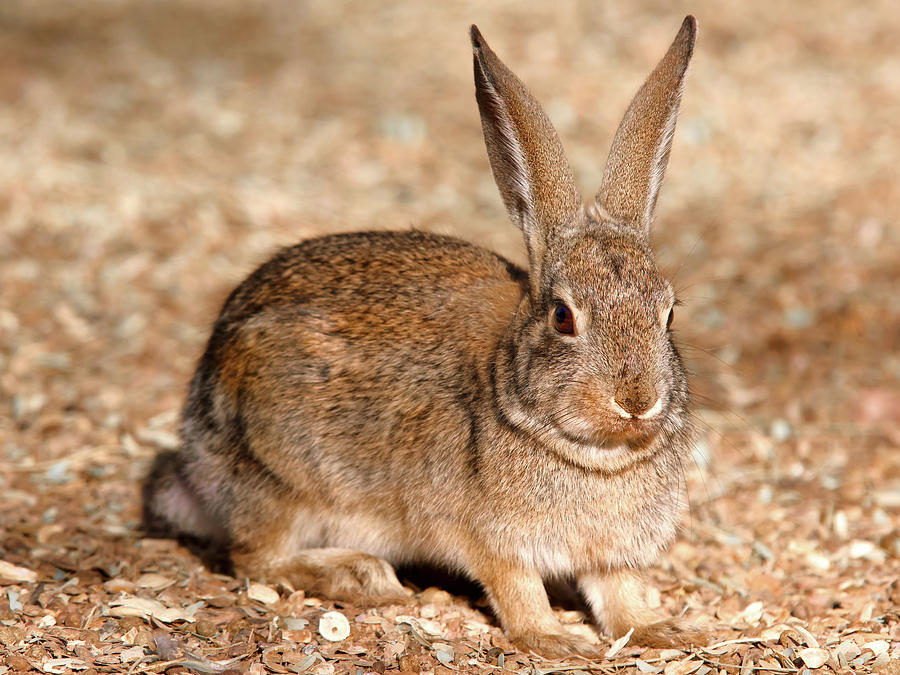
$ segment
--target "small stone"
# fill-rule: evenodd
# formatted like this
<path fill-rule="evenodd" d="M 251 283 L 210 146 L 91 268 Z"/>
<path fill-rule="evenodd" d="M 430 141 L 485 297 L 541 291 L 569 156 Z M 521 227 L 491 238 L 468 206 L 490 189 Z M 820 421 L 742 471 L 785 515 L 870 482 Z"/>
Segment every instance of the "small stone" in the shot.
<path fill-rule="evenodd" d="M 17 612 L 22 610 L 24 606 L 19 600 L 19 593 L 11 588 L 7 588 L 7 593 L 8 603 L 9 609 L 13 612 Z"/>
<path fill-rule="evenodd" d="M 64 484 L 70 482 L 72 477 L 68 472 L 70 467 L 69 462 L 65 460 L 62 460 L 50 466 L 46 472 L 44 477 L 49 483 Z"/>
<path fill-rule="evenodd" d="M 792 429 L 790 424 L 786 420 L 779 418 L 773 421 L 770 428 L 770 434 L 775 442 L 783 442 L 789 439 L 792 434 Z"/>
<path fill-rule="evenodd" d="M 350 636 L 350 629 L 349 622 L 345 616 L 341 613 L 336 611 L 330 611 L 324 613 L 320 618 L 318 628 L 318 632 L 327 640 L 334 642 L 342 641 Z"/>
<path fill-rule="evenodd" d="M 433 646 L 435 650 L 435 655 L 438 661 L 449 668 L 454 658 L 454 650 L 449 644 L 435 643 Z"/>

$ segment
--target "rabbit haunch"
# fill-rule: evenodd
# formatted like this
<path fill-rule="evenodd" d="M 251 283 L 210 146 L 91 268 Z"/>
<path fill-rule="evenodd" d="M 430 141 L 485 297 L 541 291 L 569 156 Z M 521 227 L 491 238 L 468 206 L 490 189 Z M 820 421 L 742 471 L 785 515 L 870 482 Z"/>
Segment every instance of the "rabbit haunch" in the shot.
<path fill-rule="evenodd" d="M 617 132 L 602 185 L 593 203 L 583 207 L 557 134 L 534 98 L 472 28 L 476 91 L 491 168 L 510 216 L 523 233 L 530 258 L 527 272 L 484 249 L 453 238 L 418 232 L 365 232 L 312 239 L 283 250 L 239 285 L 226 302 L 193 379 L 184 413 L 181 450 L 160 455 L 145 486 L 145 522 L 149 531 L 204 539 L 227 552 L 240 575 L 285 578 L 310 592 L 363 604 L 407 600 L 390 564 L 431 563 L 458 570 L 482 584 L 505 631 L 519 646 L 550 656 L 603 654 L 597 642 L 567 632 L 552 613 L 541 579 L 549 577 L 574 578 L 600 624 L 616 636 L 635 628 L 632 640 L 654 645 L 683 645 L 703 640 L 702 633 L 676 619 L 659 619 L 647 605 L 641 573 L 674 538 L 682 507 L 682 463 L 692 440 L 686 376 L 667 326 L 675 296 L 654 263 L 648 233 L 697 27 L 688 16 L 670 49 L 637 94 Z"/>

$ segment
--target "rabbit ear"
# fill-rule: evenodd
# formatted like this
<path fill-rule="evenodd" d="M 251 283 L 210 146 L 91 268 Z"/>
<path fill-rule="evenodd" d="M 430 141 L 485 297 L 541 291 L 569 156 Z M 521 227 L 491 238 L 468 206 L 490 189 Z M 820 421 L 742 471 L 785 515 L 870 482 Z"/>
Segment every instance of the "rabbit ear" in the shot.
<path fill-rule="evenodd" d="M 601 187 L 596 196 L 596 205 L 606 217 L 630 224 L 644 235 L 648 235 L 654 212 L 658 192 L 667 164 L 686 71 L 694 46 L 697 29 L 697 23 L 693 16 L 687 16 L 670 48 L 633 99 L 615 135 L 608 158 Z"/>
<path fill-rule="evenodd" d="M 572 173 L 557 134 L 542 108 L 518 78 L 507 68 L 486 43 L 477 27 L 473 25 L 470 31 L 474 54 L 474 72 L 476 93 L 488 155 L 494 177 L 511 220 L 523 231 L 529 254 L 533 294 L 537 291 L 541 265 L 549 238 L 554 231 L 569 226 L 580 211 L 581 204 Z"/>

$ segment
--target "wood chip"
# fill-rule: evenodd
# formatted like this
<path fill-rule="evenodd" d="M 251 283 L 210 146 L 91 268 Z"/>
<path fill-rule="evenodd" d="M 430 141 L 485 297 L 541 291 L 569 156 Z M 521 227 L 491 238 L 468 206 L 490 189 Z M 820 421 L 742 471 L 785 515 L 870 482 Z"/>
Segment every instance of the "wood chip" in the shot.
<path fill-rule="evenodd" d="M 681 659 L 684 655 L 684 651 L 677 649 L 664 649 L 660 651 L 660 659 L 664 661 L 670 661 L 674 659 Z"/>
<path fill-rule="evenodd" d="M 877 656 L 887 653 L 890 647 L 890 643 L 886 640 L 875 640 L 863 644 L 862 649 L 869 649 Z"/>
<path fill-rule="evenodd" d="M 251 599 L 269 605 L 274 604 L 278 601 L 280 597 L 277 591 L 270 587 L 261 583 L 251 582 L 247 588 L 247 596 Z"/>
<path fill-rule="evenodd" d="M 160 591 L 176 583 L 176 579 L 153 573 L 149 573 L 141 576 L 133 583 L 140 588 L 145 588 L 156 591 Z"/>
<path fill-rule="evenodd" d="M 141 646 L 134 646 L 120 653 L 120 659 L 122 663 L 128 663 L 142 659 L 144 655 L 144 648 Z"/>
<path fill-rule="evenodd" d="M 15 565 L 6 561 L 0 560 L 0 579 L 16 582 L 34 583 L 37 579 L 37 574 L 33 571 L 27 568 Z"/>
<path fill-rule="evenodd" d="M 856 658 L 861 654 L 861 649 L 854 640 L 845 640 L 838 645 L 834 650 L 834 655 L 841 667 L 847 667 L 847 664 L 852 660 Z"/>
<path fill-rule="evenodd" d="M 809 647 L 814 648 L 818 648 L 819 644 L 816 638 L 805 628 L 798 624 L 797 625 L 793 625 L 793 629 L 802 637 L 804 643 Z"/>
<path fill-rule="evenodd" d="M 653 665 L 644 661 L 639 658 L 635 658 L 635 664 L 639 671 L 645 673 L 656 673 L 654 674 L 662 673 L 664 669 L 662 667 Z"/>
<path fill-rule="evenodd" d="M 615 640 L 605 654 L 605 659 L 611 659 L 615 657 L 628 643 L 635 629 L 630 628 L 627 633 Z"/>
<path fill-rule="evenodd" d="M 180 620 L 191 622 L 195 621 L 194 617 L 197 607 L 193 606 L 182 608 L 167 607 L 157 600 L 130 596 L 127 596 L 110 601 L 109 615 L 118 617 L 133 616 L 147 619 L 151 617 L 165 623 L 170 623 Z"/>
<path fill-rule="evenodd" d="M 825 664 L 830 656 L 828 651 L 824 649 L 811 647 L 803 649 L 798 652 L 798 655 L 807 667 L 812 668 L 818 668 Z"/>
<path fill-rule="evenodd" d="M 58 658 L 56 659 L 47 659 L 41 662 L 41 670 L 45 673 L 53 675 L 61 675 L 67 671 L 72 670 L 76 671 L 85 670 L 89 667 L 87 663 L 80 659 L 76 658 Z"/>
<path fill-rule="evenodd" d="M 702 661 L 690 658 L 690 657 L 680 661 L 674 661 L 667 664 L 664 669 L 664 675 L 688 675 L 699 669 L 703 665 Z"/>

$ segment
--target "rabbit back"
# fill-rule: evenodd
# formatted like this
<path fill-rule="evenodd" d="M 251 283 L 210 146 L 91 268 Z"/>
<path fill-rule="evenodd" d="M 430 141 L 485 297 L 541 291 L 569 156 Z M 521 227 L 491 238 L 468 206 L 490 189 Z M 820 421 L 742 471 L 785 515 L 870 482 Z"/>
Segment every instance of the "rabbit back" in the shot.
<path fill-rule="evenodd" d="M 290 512 L 292 521 L 315 526 L 291 528 L 292 547 L 342 545 L 396 559 L 423 557 L 409 546 L 417 537 L 425 511 L 433 521 L 457 518 L 461 501 L 472 498 L 471 457 L 465 449 L 476 442 L 475 409 L 485 410 L 491 355 L 527 287 L 525 272 L 497 255 L 457 239 L 415 231 L 358 233 L 313 239 L 283 250 L 240 285 L 227 299 L 191 385 L 182 428 L 181 474 L 216 522 L 224 522 L 232 545 L 259 535 L 251 525 L 269 520 L 277 530 Z M 379 521 L 365 524 L 354 513 Z"/>

